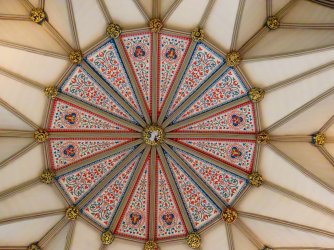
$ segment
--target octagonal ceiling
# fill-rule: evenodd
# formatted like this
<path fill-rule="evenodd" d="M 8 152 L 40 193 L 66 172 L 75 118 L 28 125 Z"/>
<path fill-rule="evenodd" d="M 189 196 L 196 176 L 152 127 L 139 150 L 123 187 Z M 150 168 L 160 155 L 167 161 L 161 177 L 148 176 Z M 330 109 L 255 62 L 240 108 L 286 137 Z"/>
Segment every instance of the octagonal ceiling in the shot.
<path fill-rule="evenodd" d="M 333 45 L 334 9 L 329 1 L 279 0 L 121 0 L 0 0 L 0 249 L 144 249 L 186 249 L 190 247 L 204 249 L 334 249 L 333 205 L 334 181 L 334 114 Z M 30 11 L 36 7 L 44 11 L 36 14 L 33 23 Z M 191 244 L 189 235 L 200 238 L 200 244 Z"/>

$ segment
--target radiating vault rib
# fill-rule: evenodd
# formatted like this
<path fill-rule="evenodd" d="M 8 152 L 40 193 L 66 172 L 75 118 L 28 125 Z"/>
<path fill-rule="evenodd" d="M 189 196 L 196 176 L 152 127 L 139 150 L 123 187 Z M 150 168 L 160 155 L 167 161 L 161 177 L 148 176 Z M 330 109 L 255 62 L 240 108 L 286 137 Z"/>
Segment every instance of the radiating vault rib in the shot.
<path fill-rule="evenodd" d="M 334 23 L 281 23 L 280 26 L 280 28 L 285 29 L 300 29 L 317 30 L 333 30 L 334 28 Z"/>
<path fill-rule="evenodd" d="M 244 10 L 245 2 L 247 0 L 240 0 L 239 3 L 238 8 L 234 25 L 233 33 L 231 42 L 230 51 L 235 51 L 239 33 L 240 25 L 242 17 L 242 14 Z"/>
<path fill-rule="evenodd" d="M 279 59 L 289 57 L 295 57 L 309 54 L 318 52 L 322 52 L 333 49 L 334 47 L 333 45 L 325 45 L 327 46 L 322 46 L 317 48 L 311 49 L 307 49 L 289 52 L 276 54 L 272 54 L 260 56 L 256 56 L 245 58 L 244 57 L 243 62 L 251 62 L 267 60 Z"/>
<path fill-rule="evenodd" d="M 73 97 L 64 94 L 60 94 L 59 93 L 58 98 L 74 104 L 78 106 L 88 110 L 94 113 L 96 113 L 102 116 L 103 117 L 113 121 L 119 124 L 134 130 L 138 132 L 140 132 L 142 131 L 142 127 L 123 119 L 113 115 L 106 111 L 99 109 Z"/>
<path fill-rule="evenodd" d="M 157 204 L 156 198 L 156 194 L 159 187 L 155 184 L 157 184 L 156 180 L 157 166 L 157 147 L 152 147 L 151 149 L 150 176 L 149 183 L 150 189 L 150 198 L 149 205 L 150 203 L 150 208 L 149 213 L 150 211 L 149 220 L 149 240 L 155 241 L 154 240 L 156 236 L 155 234 L 156 226 L 156 207 L 158 203 Z"/>
<path fill-rule="evenodd" d="M 233 225 L 235 225 L 244 236 L 246 236 L 250 242 L 259 249 L 263 249 L 264 247 L 264 245 L 256 234 L 248 227 L 243 223 L 242 219 L 238 218 L 234 223 Z"/>
<path fill-rule="evenodd" d="M 320 128 L 319 133 L 325 133 L 334 123 L 334 115 Z"/>
<path fill-rule="evenodd" d="M 334 157 L 330 154 L 326 148 L 327 147 L 321 146 L 319 146 L 317 147 L 323 156 L 327 159 L 330 164 L 334 167 Z"/>
<path fill-rule="evenodd" d="M 209 117 L 224 111 L 228 109 L 243 103 L 250 100 L 247 96 L 242 98 L 238 99 L 210 110 L 194 116 L 176 123 L 168 126 L 165 128 L 165 132 L 170 132 L 178 129 L 185 126 L 198 122 L 205 119 L 209 118 Z"/>
<path fill-rule="evenodd" d="M 38 244 L 41 248 L 45 248 L 51 240 L 55 238 L 55 237 L 69 222 L 68 218 L 65 215 L 61 220 L 54 225 L 54 227 L 53 227 L 39 240 Z"/>
<path fill-rule="evenodd" d="M 162 127 L 164 128 L 166 127 L 179 115 L 195 100 L 204 93 L 207 88 L 211 85 L 225 72 L 228 67 L 226 64 L 225 64 L 211 76 L 196 90 L 186 99 L 184 101 L 166 120 L 162 123 Z"/>
<path fill-rule="evenodd" d="M 167 21 L 170 17 L 175 11 L 179 5 L 180 5 L 183 0 L 175 0 L 171 6 L 169 8 L 166 13 L 163 17 L 162 19 L 163 23 L 166 23 Z"/>
<path fill-rule="evenodd" d="M 55 52 L 45 50 L 31 47 L 29 46 L 18 44 L 11 42 L 0 40 L 0 46 L 2 46 L 6 47 L 20 50 L 32 53 L 49 57 L 52 57 L 57 59 L 68 60 L 68 56 Z"/>
<path fill-rule="evenodd" d="M 111 15 L 106 5 L 105 0 L 98 0 L 99 5 L 103 13 L 107 23 L 109 24 L 113 22 Z"/>
<path fill-rule="evenodd" d="M 193 232 L 193 227 L 189 217 L 184 203 L 183 202 L 180 192 L 178 190 L 176 182 L 172 175 L 171 171 L 168 164 L 164 153 L 163 152 L 162 148 L 159 146 L 157 149 L 163 168 L 166 173 L 167 178 L 173 192 L 175 199 L 176 197 L 176 202 L 180 210 L 181 215 L 183 219 L 188 232 Z"/>
<path fill-rule="evenodd" d="M 142 144 L 138 147 L 125 158 L 119 165 L 115 167 L 111 173 L 97 185 L 94 189 L 89 192 L 87 196 L 78 203 L 77 206 L 80 209 L 84 207 L 87 203 L 101 191 L 110 181 L 111 180 L 121 172 L 143 149 L 144 151 L 145 146 L 146 145 Z"/>
<path fill-rule="evenodd" d="M 166 98 L 166 100 L 159 117 L 158 122 L 159 125 L 163 123 L 166 115 L 168 111 L 169 107 L 172 102 L 176 92 L 179 86 L 182 79 L 184 73 L 190 61 L 197 44 L 195 41 L 192 41 L 184 58 L 184 60 L 175 79 L 168 95 Z"/>
<path fill-rule="evenodd" d="M 262 186 L 267 189 L 273 190 L 275 192 L 283 194 L 285 196 L 305 205 L 327 214 L 331 216 L 334 216 L 334 210 L 331 209 L 309 199 L 303 196 L 289 190 L 285 188 L 268 181 L 265 180 Z"/>
<path fill-rule="evenodd" d="M 209 1 L 204 11 L 204 13 L 203 13 L 199 23 L 198 26 L 199 27 L 203 29 L 205 26 L 208 18 L 211 12 L 216 1 L 217 0 L 209 0 Z"/>
<path fill-rule="evenodd" d="M 177 132 L 173 133 L 168 133 L 166 134 L 166 138 L 171 138 L 169 139 L 177 138 L 175 139 L 184 138 L 211 138 L 228 139 L 232 139 L 230 138 L 237 139 L 254 140 L 256 139 L 256 135 L 254 134 L 239 134 L 227 133 L 217 132 L 219 133 L 211 132 L 185 132 Z"/>
<path fill-rule="evenodd" d="M 131 64 L 127 56 L 121 41 L 120 37 L 119 37 L 115 39 L 114 40 L 116 45 L 119 52 L 119 56 L 120 56 L 123 62 L 126 69 L 130 69 L 127 71 L 130 82 L 132 83 L 133 89 L 138 100 L 138 102 L 140 106 L 144 117 L 147 124 L 151 124 L 151 118 L 147 109 L 146 106 L 143 95 L 142 95 L 139 87 L 139 83 L 136 78 L 133 71 L 132 70 Z"/>
<path fill-rule="evenodd" d="M 323 236 L 330 238 L 334 238 L 334 233 L 329 231 L 324 230 L 312 227 L 299 224 L 271 217 L 261 215 L 257 214 L 240 211 L 238 211 L 239 216 L 243 218 L 247 218 L 255 220 L 260 221 L 268 222 L 269 223 L 296 229 L 301 231 L 314 233 Z"/>
<path fill-rule="evenodd" d="M 0 162 L 0 169 L 6 166 L 10 163 L 23 155 L 28 152 L 39 144 L 37 141 L 34 141 L 32 142 L 17 152 L 11 155 L 7 158 L 4 160 Z"/>
<path fill-rule="evenodd" d="M 128 184 L 128 188 L 124 194 L 119 206 L 117 210 L 109 227 L 109 231 L 113 232 L 115 231 L 122 217 L 121 217 L 124 212 L 129 201 L 130 197 L 134 190 L 137 181 L 133 181 Z M 140 174 L 145 166 L 145 163 L 147 159 L 150 152 L 150 147 L 146 145 L 145 149 L 137 166 L 135 170 L 134 171 L 132 178 L 134 180 L 138 180 Z M 150 224 L 150 219 L 149 222 Z"/>
<path fill-rule="evenodd" d="M 289 121 L 294 118 L 301 113 L 305 111 L 316 104 L 323 100 L 334 93 L 334 87 L 332 87 L 308 102 L 304 104 L 287 115 L 274 123 L 265 129 L 265 131 L 270 132 L 285 124 Z"/>
<path fill-rule="evenodd" d="M 186 172 L 196 183 L 210 198 L 212 200 L 219 206 L 219 208 L 223 210 L 226 206 L 222 200 L 208 187 L 202 179 L 198 177 L 192 169 L 166 144 L 162 144 L 162 147 L 172 158 L 174 160 L 178 163 L 178 165 L 182 167 Z"/>
<path fill-rule="evenodd" d="M 195 155 L 204 160 L 210 163 L 215 165 L 220 166 L 229 171 L 244 178 L 248 178 L 245 172 L 226 164 L 221 161 L 217 160 L 206 154 L 200 152 L 194 149 L 188 147 L 173 140 L 167 139 L 164 141 L 169 145 L 173 147 L 176 147 L 180 149 L 193 155 Z"/>
<path fill-rule="evenodd" d="M 145 122 L 139 115 L 122 97 L 108 84 L 93 70 L 90 67 L 86 62 L 83 62 L 82 65 L 85 70 L 91 75 L 92 75 L 97 82 L 106 89 L 108 90 L 109 94 L 111 94 L 116 101 L 134 118 L 141 126 L 145 126 Z"/>
<path fill-rule="evenodd" d="M 16 193 L 24 191 L 41 182 L 39 177 L 36 178 L 32 179 L 23 183 L 17 185 L 13 187 L 12 187 L 0 192 L 0 200 L 8 198 L 8 196 L 11 196 L 16 194 Z"/>
<path fill-rule="evenodd" d="M 68 13 L 70 24 L 72 32 L 72 35 L 74 39 L 75 43 L 75 48 L 76 50 L 80 50 L 80 43 L 79 41 L 77 27 L 75 19 L 73 7 L 72 0 L 66 0 Z"/>
<path fill-rule="evenodd" d="M 0 137 L 7 137 L 24 138 L 33 138 L 33 131 L 29 131 L 13 130 L 8 130 L 0 129 Z"/>
<path fill-rule="evenodd" d="M 108 156 L 113 155 L 125 150 L 129 149 L 138 145 L 142 143 L 142 140 L 140 139 L 137 140 L 129 142 L 110 150 L 97 154 L 89 158 L 82 160 L 79 161 L 69 166 L 64 168 L 57 171 L 57 176 L 60 176 L 68 173 L 82 166 L 90 164 L 96 161 L 96 160 L 104 158 Z"/>
<path fill-rule="evenodd" d="M 317 183 L 321 186 L 325 188 L 334 194 L 334 188 L 330 186 L 325 182 L 308 170 L 281 151 L 276 147 L 270 143 L 266 145 L 271 149 L 271 150 L 275 152 L 284 159 L 288 162 L 299 171 L 306 176 Z"/>
<path fill-rule="evenodd" d="M 71 223 L 70 221 L 69 229 L 66 236 L 66 241 L 64 250 L 70 250 L 72 245 L 74 232 L 76 224 L 75 220 L 74 222 L 73 220 Z"/>
<path fill-rule="evenodd" d="M 273 15 L 273 13 L 272 6 L 273 8 L 272 4 L 272 0 L 266 0 L 266 16 L 269 17 Z"/>
<path fill-rule="evenodd" d="M 7 20 L 24 21 L 31 21 L 30 16 L 26 15 L 22 15 L 8 14 L 0 14 L 0 20 Z"/>
<path fill-rule="evenodd" d="M 150 18 L 148 14 L 146 12 L 144 8 L 139 0 L 133 0 L 133 1 L 136 5 L 138 9 L 144 18 L 148 21 L 150 20 Z M 157 0 L 153 0 L 155 1 Z"/>
<path fill-rule="evenodd" d="M 235 250 L 234 241 L 233 233 L 232 232 L 232 228 L 231 224 L 227 223 L 225 223 L 226 233 L 228 242 L 228 246 L 229 250 Z"/>
<path fill-rule="evenodd" d="M 271 30 L 266 26 L 262 26 L 264 27 L 261 27 L 259 31 L 258 31 L 247 41 L 243 44 L 239 50 L 239 53 L 243 55 L 247 52 L 259 41 Z M 287 13 L 298 1 L 290 1 L 284 6 L 275 14 L 274 15 L 279 19 L 280 19 L 286 15 Z"/>
<path fill-rule="evenodd" d="M 70 132 L 64 131 L 62 132 L 50 132 L 49 137 L 50 138 L 117 138 L 126 138 L 137 139 L 142 138 L 142 137 L 141 133 L 135 132 L 120 132 L 116 131 L 112 132 L 108 131 L 94 132 L 86 131 L 88 132 Z M 1 136 L 1 130 L 0 132 L 0 138 Z"/>
<path fill-rule="evenodd" d="M 334 61 L 331 61 L 331 62 L 324 64 L 315 68 L 309 70 L 302 73 L 289 78 L 279 82 L 272 84 L 264 89 L 266 92 L 267 93 L 292 84 L 302 80 L 305 79 L 309 78 L 326 70 L 328 70 L 334 67 Z"/>
<path fill-rule="evenodd" d="M 64 214 L 66 210 L 62 209 L 56 209 L 58 210 L 53 210 L 41 212 L 27 214 L 14 216 L 12 217 L 1 219 L 0 220 L 0 225 L 2 226 L 8 224 L 17 222 L 22 221 L 30 220 L 34 219 L 47 217 L 57 215 Z"/>

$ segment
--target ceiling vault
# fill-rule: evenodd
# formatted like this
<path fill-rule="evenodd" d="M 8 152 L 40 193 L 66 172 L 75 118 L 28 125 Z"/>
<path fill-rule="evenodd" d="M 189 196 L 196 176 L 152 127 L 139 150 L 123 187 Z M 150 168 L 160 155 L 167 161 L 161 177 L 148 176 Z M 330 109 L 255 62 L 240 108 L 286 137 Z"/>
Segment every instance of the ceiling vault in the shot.
<path fill-rule="evenodd" d="M 94 197 L 140 153 L 142 153 L 140 160 L 132 178 L 137 180 L 145 165 L 145 161 L 150 155 L 150 189 L 149 240 L 155 241 L 156 216 L 155 203 L 157 161 L 157 156 L 160 159 L 179 206 L 184 219 L 186 228 L 189 233 L 195 231 L 186 209 L 163 150 L 167 152 L 195 181 L 222 210 L 227 205 L 218 197 L 183 159 L 171 149 L 175 147 L 181 149 L 191 154 L 197 155 L 210 163 L 222 166 L 229 171 L 245 178 L 249 177 L 246 173 L 221 162 L 198 151 L 173 140 L 177 138 L 210 138 L 225 139 L 232 138 L 236 139 L 255 140 L 256 134 L 220 134 L 208 133 L 196 134 L 175 132 L 175 130 L 207 118 L 214 114 L 224 111 L 249 99 L 246 97 L 179 122 L 173 123 L 178 116 L 211 85 L 217 80 L 228 67 L 228 65 L 223 66 L 214 74 L 198 89 L 191 94 L 188 99 L 175 109 L 171 116 L 167 116 L 168 108 L 172 102 L 175 94 L 197 43 L 193 40 L 190 46 L 160 114 L 157 109 L 157 105 L 153 105 L 150 113 L 147 107 L 138 82 L 135 75 L 132 71 L 128 73 L 144 117 L 142 117 L 94 71 L 84 61 L 80 64 L 122 105 L 139 124 L 135 124 L 94 107 L 72 97 L 57 92 L 57 98 L 75 104 L 136 131 L 122 134 L 98 132 L 94 133 L 80 132 L 75 132 L 67 134 L 63 132 L 49 132 L 49 139 L 62 138 L 91 138 L 103 135 L 107 138 L 136 138 L 122 146 L 99 154 L 93 157 L 73 164 L 57 172 L 57 176 L 65 174 L 104 157 L 140 145 L 84 198 L 76 204 L 70 201 L 62 191 L 61 193 L 69 204 L 81 209 Z M 244 235 L 259 249 L 266 247 L 254 232 L 243 222 L 242 218 L 246 218 L 289 227 L 302 231 L 315 233 L 330 238 L 334 238 L 334 233 L 329 231 L 262 215 L 238 211 L 239 218 L 233 224 L 225 223 L 229 250 L 234 250 L 237 240 L 231 231 L 234 226 Z M 43 20 L 40 24 L 57 43 L 68 53 L 81 50 L 72 0 L 66 0 L 71 31 L 75 44 L 73 48 L 60 33 L 51 24 L 48 19 Z M 280 28 L 287 29 L 332 30 L 334 23 L 306 23 L 284 22 L 280 21 L 295 5 L 299 1 L 291 1 L 273 15 L 273 0 L 266 0 L 266 14 L 268 18 L 274 16 L 278 18 Z M 240 0 L 235 20 L 230 50 L 238 52 L 242 57 L 272 29 L 265 25 L 259 30 L 237 50 L 238 34 L 246 0 Z M 330 215 L 334 216 L 334 210 L 285 188 L 268 180 L 264 180 L 263 187 L 274 191 L 305 205 Z M 70 221 L 65 215 L 37 242 L 40 247 L 46 247 L 68 223 L 69 229 L 66 238 L 65 250 L 70 250 L 73 242 L 76 221 Z M 160 123 L 167 133 L 165 143 L 156 147 L 143 146 L 140 131 L 148 124 Z M 267 147 L 286 160 L 300 172 L 334 194 L 334 188 L 325 182 L 281 151 L 269 142 L 265 145 L 257 143 L 256 152 L 259 157 L 261 147 Z M 162 19 L 162 23 L 166 23 L 183 0 L 175 0 L 162 17 L 160 0 L 153 0 L 151 17 L 147 14 L 143 5 L 139 0 L 132 0 L 148 23 L 151 19 Z M 272 92 L 280 88 L 285 87 L 330 69 L 334 66 L 334 61 L 327 63 L 264 88 L 265 93 Z M 334 93 L 333 87 L 309 101 L 269 126 L 264 131 L 271 132 Z M 69 60 L 67 55 L 5 41 L 0 41 L 0 46 L 6 47 L 64 60 Z M 60 209 L 0 219 L 0 225 L 55 215 L 65 214 L 64 209 Z M 135 188 L 135 182 L 130 182 L 117 211 L 108 229 L 113 233 L 121 220 L 121 216 Z M 40 176 L 0 192 L 0 201 L 40 183 Z M 0 67 L 0 74 L 26 85 L 45 92 L 45 85 L 4 69 Z M 310 50 L 303 50 L 275 55 L 247 57 L 240 62 L 256 61 L 304 54 L 316 51 L 321 51 L 334 47 L 328 46 Z M 270 141 L 289 142 L 312 142 L 313 135 L 270 135 Z M 0 98 L 0 105 L 12 113 L 37 131 L 41 127 L 4 100 Z M 154 56 L 152 62 L 153 66 L 152 75 L 152 103 L 156 104 L 158 100 L 157 88 L 158 84 L 159 63 L 158 58 Z M 37 146 L 39 142 L 35 141 L 0 162 L 0 169 L 4 167 Z M 22 130 L 0 130 L 0 137 L 33 138 L 35 132 Z M 205 28 L 208 19 L 216 0 L 209 0 L 198 24 L 198 28 Z M 122 61 L 127 69 L 131 68 L 130 63 L 119 37 L 114 39 Z M 32 21 L 29 15 L 0 14 L 0 20 L 13 20 Z M 104 0 L 97 0 L 99 5 L 108 24 L 113 24 L 113 19 Z M 152 54 L 159 54 L 159 32 L 154 32 L 152 36 L 153 45 Z M 334 167 L 334 158 L 324 146 L 320 144 L 319 151 Z M 334 115 L 320 128 L 319 133 L 325 133 L 334 123 Z M 103 232 L 103 228 L 94 224 L 83 216 L 79 215 L 82 219 L 96 230 Z M 57 83 L 58 88 L 64 79 L 77 64 L 73 63 Z M 27 0 L 21 0 L 29 12 L 35 7 Z M 334 143 L 334 137 L 326 136 L 326 143 Z M 244 193 L 235 201 L 234 206 L 238 203 L 243 195 L 253 187 L 248 187 Z M 39 7 L 45 10 L 45 0 L 39 0 Z M 146 29 L 124 30 L 123 33 L 147 30 Z M 275 249 L 299 249 L 296 247 L 275 247 Z M 47 127 L 50 113 L 45 117 L 44 127 Z M 26 247 L 12 246 L 11 250 L 26 249 Z M 48 106 L 52 107 L 55 101 L 51 96 Z M 258 156 L 256 160 L 253 172 L 258 170 Z M 163 28 L 163 31 L 175 33 L 173 29 Z M 245 75 L 246 83 L 251 87 L 254 83 L 247 80 Z M 255 102 L 256 112 L 259 112 L 259 104 Z M 303 247 L 303 249 L 326 249 L 324 248 L 314 248 Z M 91 52 L 94 48 L 89 48 L 84 54 Z M 43 145 L 48 150 L 49 141 Z M 106 245 L 102 244 L 100 249 L 106 249 Z M 258 129 L 262 124 L 257 120 Z M 236 67 L 243 75 L 241 67 Z M 212 46 L 213 50 L 221 50 L 217 48 Z M 1 246 L 0 249 L 9 249 Z"/>

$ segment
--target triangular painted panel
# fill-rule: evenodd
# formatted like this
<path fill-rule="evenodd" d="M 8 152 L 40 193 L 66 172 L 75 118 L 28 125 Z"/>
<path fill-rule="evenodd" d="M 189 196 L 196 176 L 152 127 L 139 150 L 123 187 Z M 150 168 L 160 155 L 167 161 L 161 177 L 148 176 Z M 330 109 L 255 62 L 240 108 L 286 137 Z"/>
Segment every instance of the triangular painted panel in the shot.
<path fill-rule="evenodd" d="M 74 138 L 51 138 L 50 141 L 51 165 L 54 170 L 58 170 L 81 160 L 91 157 L 95 155 L 103 152 L 120 146 L 126 143 L 131 141 L 133 139 L 115 139 L 103 138 L 99 139 L 93 138 L 80 139 Z"/>
<path fill-rule="evenodd" d="M 181 36 L 177 36 L 168 34 L 159 34 L 159 62 L 158 85 L 158 112 L 160 112 L 170 91 L 170 89 L 174 83 L 175 79 L 184 60 L 184 58 L 188 50 L 190 43 L 190 38 Z"/>
<path fill-rule="evenodd" d="M 149 231 L 150 203 L 150 156 L 146 160 L 145 165 L 138 178 L 131 195 L 127 202 L 127 206 L 124 211 L 119 222 L 115 233 L 119 235 L 126 236 L 146 240 L 148 239 Z"/>
<path fill-rule="evenodd" d="M 239 133 L 256 133 L 256 118 L 254 104 L 249 101 L 229 109 L 223 111 L 213 115 L 208 118 L 198 121 L 189 125 L 187 125 L 176 130 L 178 132 L 210 132 Z"/>
<path fill-rule="evenodd" d="M 118 124 L 110 120 L 92 112 L 70 103 L 59 99 L 55 99 L 50 119 L 49 128 L 50 131 L 99 131 L 122 132 L 128 132 L 132 130 Z"/>
<path fill-rule="evenodd" d="M 70 75 L 65 81 L 60 88 L 60 91 L 65 94 L 73 97 L 107 112 L 108 112 L 122 118 L 132 121 L 134 121 L 133 119 L 109 93 L 92 78 L 81 66 L 77 66 Z"/>
<path fill-rule="evenodd" d="M 105 228 L 108 228 L 122 200 L 130 182 L 135 169 L 137 167 L 141 154 L 133 160 L 128 164 L 128 166 L 107 184 L 105 188 L 99 193 L 84 207 L 82 211 L 87 217 L 91 219 L 98 224 Z"/>
<path fill-rule="evenodd" d="M 128 35 L 122 35 L 121 40 L 134 73 L 141 92 L 144 98 L 147 107 L 149 111 L 151 110 L 152 96 L 152 44 L 153 46 L 152 38 L 152 34 L 147 32 L 143 32 L 145 33 L 140 33 Z"/>
<path fill-rule="evenodd" d="M 179 149 L 175 148 L 174 149 L 176 152 L 184 161 L 189 167 L 193 169 L 196 173 L 221 199 L 227 205 L 231 205 L 234 201 L 242 192 L 246 187 L 248 182 L 246 179 L 239 176 L 210 163 L 199 158 L 193 155 Z"/>
<path fill-rule="evenodd" d="M 221 210 L 217 206 L 208 196 L 185 172 L 169 155 L 165 153 L 168 163 L 172 171 L 173 175 L 178 187 L 179 192 L 180 192 L 186 208 L 192 223 L 195 229 L 198 230 L 204 226 L 211 221 L 215 219 L 220 216 Z"/>
<path fill-rule="evenodd" d="M 230 102 L 238 99 L 247 95 L 248 90 L 245 86 L 241 78 L 235 69 L 229 68 L 205 91 L 183 112 L 179 116 L 175 121 L 176 122 L 181 121 L 194 116 L 210 110 L 214 108 L 218 107 Z"/>
<path fill-rule="evenodd" d="M 99 160 L 75 170 L 65 174 L 56 178 L 61 187 L 73 203 L 77 203 L 91 190 L 108 174 L 131 152 L 135 149 L 131 148 L 120 152 Z"/>
<path fill-rule="evenodd" d="M 177 141 L 189 147 L 211 156 L 227 164 L 237 168 L 247 173 L 251 173 L 253 168 L 254 161 L 255 155 L 255 141 L 249 140 L 222 139 L 211 139 L 174 139 Z"/>
<path fill-rule="evenodd" d="M 171 187 L 161 163 L 159 158 L 157 162 L 156 185 L 157 189 L 156 194 L 156 238 L 159 240 L 183 236 L 187 235 L 187 230 L 181 214 L 180 210 L 178 206 Z"/>
<path fill-rule="evenodd" d="M 139 106 L 137 99 L 128 76 L 121 59 L 117 48 L 114 41 L 110 40 L 105 44 L 100 47 L 93 52 L 88 55 L 85 59 L 88 64 L 118 93 L 123 99 L 141 115 L 142 113 Z"/>
<path fill-rule="evenodd" d="M 174 100 L 169 108 L 168 114 L 173 113 L 177 107 L 178 107 L 196 90 L 225 63 L 225 61 L 222 56 L 216 53 L 203 43 L 198 43 L 193 53 L 190 61 L 184 74 L 179 87 L 175 94 Z"/>

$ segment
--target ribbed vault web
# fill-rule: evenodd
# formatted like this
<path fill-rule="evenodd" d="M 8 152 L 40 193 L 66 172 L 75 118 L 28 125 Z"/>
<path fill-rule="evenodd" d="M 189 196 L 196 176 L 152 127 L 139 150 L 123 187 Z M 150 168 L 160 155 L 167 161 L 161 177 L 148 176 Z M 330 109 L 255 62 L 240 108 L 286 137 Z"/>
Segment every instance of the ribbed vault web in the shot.
<path fill-rule="evenodd" d="M 223 0 L 197 1 L 192 14 L 186 9 L 195 4 L 187 0 L 165 1 L 132 1 L 124 2 L 100 0 L 84 3 L 73 0 L 51 1 L 33 1 L 0 1 L 0 26 L 6 32 L 0 32 L 0 52 L 6 60 L 0 61 L 1 84 L 0 107 L 1 121 L 0 198 L 3 202 L 0 206 L 0 249 L 134 249 L 138 248 L 153 249 L 183 248 L 226 249 L 314 249 L 334 247 L 333 209 L 333 130 L 333 81 L 329 80 L 333 72 L 332 44 L 333 9 L 308 1 L 266 1 L 240 0 L 233 4 Z M 23 235 L 13 241 L 13 235 Z M 27 39 L 27 29 L 32 35 Z"/>

